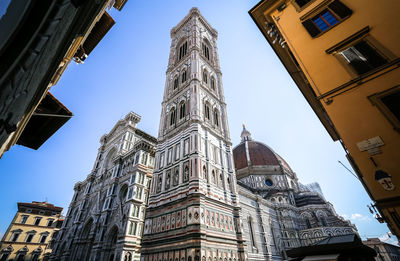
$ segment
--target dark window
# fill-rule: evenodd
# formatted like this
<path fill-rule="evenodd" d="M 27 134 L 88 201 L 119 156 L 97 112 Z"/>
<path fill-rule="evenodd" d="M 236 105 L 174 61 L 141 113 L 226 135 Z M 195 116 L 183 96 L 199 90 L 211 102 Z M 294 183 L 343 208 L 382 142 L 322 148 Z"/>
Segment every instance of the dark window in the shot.
<path fill-rule="evenodd" d="M 207 84 L 208 82 L 208 76 L 207 71 L 204 70 L 203 73 L 203 82 Z"/>
<path fill-rule="evenodd" d="M 399 91 L 392 94 L 386 96 L 382 98 L 381 99 L 383 103 L 395 117 L 399 122 L 400 120 L 400 91 Z"/>
<path fill-rule="evenodd" d="M 387 63 L 387 60 L 384 58 L 373 48 L 364 40 L 359 42 L 348 48 L 340 52 L 339 52 L 349 64 L 358 74 L 362 74 Z"/>
<path fill-rule="evenodd" d="M 186 82 L 187 78 L 187 76 L 186 69 L 182 74 L 182 83 Z"/>
<path fill-rule="evenodd" d="M 52 226 L 53 222 L 53 220 L 48 220 L 48 222 L 47 226 L 50 227 Z"/>
<path fill-rule="evenodd" d="M 183 43 L 179 48 L 179 52 L 178 61 L 180 61 L 187 53 L 187 41 Z"/>
<path fill-rule="evenodd" d="M 20 234 L 18 233 L 14 233 L 12 239 L 11 240 L 12 242 L 16 242 Z"/>
<path fill-rule="evenodd" d="M 180 106 L 180 116 L 179 118 L 181 119 L 185 117 L 186 106 L 185 102 L 182 102 Z"/>
<path fill-rule="evenodd" d="M 40 254 L 39 253 L 35 253 L 35 255 L 34 253 L 31 259 L 31 261 L 38 261 L 39 259 Z"/>
<path fill-rule="evenodd" d="M 219 126 L 219 115 L 217 110 L 215 110 L 214 113 L 214 122 L 217 127 Z"/>
<path fill-rule="evenodd" d="M 45 243 L 47 238 L 47 235 L 43 235 L 41 238 L 40 243 Z"/>
<path fill-rule="evenodd" d="M 29 217 L 25 215 L 21 217 L 21 221 L 20 222 L 21 224 L 25 224 L 28 218 Z"/>
<path fill-rule="evenodd" d="M 203 54 L 207 59 L 208 61 L 210 58 L 209 51 L 209 47 L 204 43 L 202 43 L 202 48 Z"/>
<path fill-rule="evenodd" d="M 28 243 L 32 241 L 34 235 L 33 234 L 29 234 L 27 237 L 26 242 Z"/>
<path fill-rule="evenodd" d="M 205 116 L 209 121 L 210 119 L 210 110 L 208 105 L 206 103 L 205 108 Z"/>
<path fill-rule="evenodd" d="M 17 259 L 15 260 L 18 261 L 24 261 L 25 259 L 25 254 L 19 254 Z"/>
<path fill-rule="evenodd" d="M 312 37 L 316 37 L 318 35 L 334 26 L 344 19 L 352 14 L 352 10 L 350 9 L 341 2 L 339 0 L 335 0 L 325 9 L 317 15 L 309 19 L 302 22 L 303 25 Z"/>
<path fill-rule="evenodd" d="M 7 261 L 10 254 L 8 253 L 3 253 L 1 257 L 0 261 Z"/>
<path fill-rule="evenodd" d="M 37 226 L 40 224 L 41 218 L 36 218 L 35 221 L 34 225 Z"/>
<path fill-rule="evenodd" d="M 176 113 L 174 107 L 171 111 L 170 116 L 170 124 L 171 126 L 175 124 L 176 117 Z"/>
<path fill-rule="evenodd" d="M 295 0 L 296 3 L 300 8 L 304 6 L 311 1 L 313 0 Z"/>
<path fill-rule="evenodd" d="M 179 84 L 179 80 L 180 79 L 176 78 L 174 80 L 174 90 L 178 88 Z"/>
<path fill-rule="evenodd" d="M 265 183 L 267 186 L 272 186 L 273 184 L 272 180 L 271 179 L 267 179 L 266 178 Z"/>

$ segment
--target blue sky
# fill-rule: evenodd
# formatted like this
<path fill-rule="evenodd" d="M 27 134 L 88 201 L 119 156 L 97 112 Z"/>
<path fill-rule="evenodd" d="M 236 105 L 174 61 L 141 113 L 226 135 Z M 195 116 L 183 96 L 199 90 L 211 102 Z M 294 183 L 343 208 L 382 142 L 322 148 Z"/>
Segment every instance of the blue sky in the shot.
<path fill-rule="evenodd" d="M 259 0 L 214 0 L 155 0 L 151 1 L 129 1 L 121 12 L 110 10 L 116 24 L 83 64 L 71 63 L 57 85 L 51 89 L 52 93 L 74 113 L 74 117 L 68 122 L 37 151 L 16 145 L 0 159 L 0 173 L 2 177 L 2 188 L 0 192 L 0 202 L 2 209 L 0 216 L 0 235 L 5 232 L 17 209 L 16 202 L 45 201 L 64 207 L 65 214 L 73 194 L 73 187 L 76 182 L 84 179 L 90 173 L 98 150 L 100 137 L 111 129 L 115 123 L 132 110 L 143 117 L 138 127 L 153 135 L 157 135 L 170 43 L 170 31 L 194 6 L 198 7 L 203 15 L 219 33 L 218 45 L 230 130 L 233 144 L 238 145 L 243 122 L 254 138 L 269 145 L 288 162 L 302 183 L 319 182 L 326 198 L 335 206 L 336 211 L 355 223 L 362 237 L 381 237 L 385 240 L 388 229 L 385 224 L 379 224 L 369 212 L 366 205 L 372 203 L 359 181 L 337 162 L 340 161 L 350 168 L 340 144 L 333 142 L 250 17 L 247 13 Z"/>

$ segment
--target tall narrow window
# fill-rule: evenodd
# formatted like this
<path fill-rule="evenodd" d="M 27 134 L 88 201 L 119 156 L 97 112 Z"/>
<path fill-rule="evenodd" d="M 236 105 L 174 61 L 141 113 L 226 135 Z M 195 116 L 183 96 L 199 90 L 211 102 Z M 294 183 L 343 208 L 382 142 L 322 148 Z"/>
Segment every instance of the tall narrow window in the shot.
<path fill-rule="evenodd" d="M 210 60 L 209 48 L 207 44 L 203 42 L 202 45 L 202 52 L 204 56 L 205 56 L 207 60 Z"/>
<path fill-rule="evenodd" d="M 209 120 L 210 120 L 210 109 L 208 104 L 206 102 L 205 107 L 205 113 L 204 111 L 205 115 L 205 118 Z"/>
<path fill-rule="evenodd" d="M 211 88 L 214 92 L 215 90 L 215 78 L 213 77 L 212 76 L 210 82 Z"/>
<path fill-rule="evenodd" d="M 186 70 L 184 70 L 181 77 L 182 81 L 182 83 L 185 83 L 187 79 L 187 74 Z"/>
<path fill-rule="evenodd" d="M 253 247 L 255 248 L 256 246 L 255 241 L 253 228 L 252 224 L 252 220 L 250 216 L 248 219 L 248 223 L 250 235 L 250 238 L 252 246 Z"/>
<path fill-rule="evenodd" d="M 179 84 L 179 80 L 177 76 L 174 80 L 174 90 L 178 88 Z"/>
<path fill-rule="evenodd" d="M 26 239 L 25 242 L 30 243 L 32 241 L 34 234 L 28 234 Z"/>
<path fill-rule="evenodd" d="M 40 217 L 36 217 L 34 225 L 37 226 L 39 225 L 42 218 Z"/>
<path fill-rule="evenodd" d="M 21 224 L 25 224 L 28 218 L 28 215 L 22 215 L 21 218 L 20 222 Z"/>
<path fill-rule="evenodd" d="M 186 57 L 187 51 L 187 41 L 185 41 L 179 48 L 178 61 L 180 61 L 185 55 Z"/>
<path fill-rule="evenodd" d="M 175 108 L 172 108 L 170 114 L 170 126 L 174 125 L 176 121 L 176 113 Z"/>
<path fill-rule="evenodd" d="M 186 111 L 186 104 L 183 100 L 180 105 L 179 119 L 183 119 L 185 117 Z"/>
<path fill-rule="evenodd" d="M 218 128 L 219 126 L 219 114 L 217 109 L 215 109 L 214 112 L 214 123 Z"/>
<path fill-rule="evenodd" d="M 203 70 L 203 81 L 206 85 L 208 82 L 208 74 L 206 70 Z"/>

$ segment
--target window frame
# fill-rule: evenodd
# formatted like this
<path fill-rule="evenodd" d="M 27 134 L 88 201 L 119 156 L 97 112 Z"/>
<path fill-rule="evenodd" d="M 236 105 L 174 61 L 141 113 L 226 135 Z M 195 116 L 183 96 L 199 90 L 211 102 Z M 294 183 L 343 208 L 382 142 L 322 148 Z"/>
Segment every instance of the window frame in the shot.
<path fill-rule="evenodd" d="M 316 38 L 324 34 L 333 28 L 340 24 L 347 19 L 352 15 L 353 11 L 339 0 L 334 0 L 325 5 L 321 6 L 317 6 L 314 10 L 312 10 L 305 15 L 300 18 L 302 24 L 306 30 L 312 38 Z M 313 21 L 324 12 L 329 12 L 338 22 L 330 26 L 326 29 L 322 31 L 322 29 Z"/>
<path fill-rule="evenodd" d="M 368 98 L 372 105 L 376 106 L 378 109 L 389 122 L 393 127 L 394 130 L 400 133 L 400 121 L 384 103 L 382 99 L 388 96 L 396 93 L 400 93 L 400 85 L 397 85 L 389 89 L 368 96 Z"/>
<path fill-rule="evenodd" d="M 41 219 L 42 221 L 42 217 L 35 217 L 34 225 L 37 226 L 41 225 L 40 224 Z"/>
<path fill-rule="evenodd" d="M 395 59 L 395 55 L 388 50 L 377 41 L 369 34 L 369 27 L 366 27 L 337 44 L 329 48 L 325 52 L 328 54 L 332 54 L 344 67 L 349 74 L 354 78 L 359 77 L 373 73 L 380 70 L 386 66 Z M 365 42 L 369 47 L 375 51 L 375 55 L 379 56 L 387 62 L 362 73 L 359 73 L 355 67 L 349 63 L 342 53 L 343 51 L 355 46 L 355 45 L 360 43 Z"/>
<path fill-rule="evenodd" d="M 20 224 L 26 224 L 27 221 L 29 217 L 29 215 L 21 215 Z"/>

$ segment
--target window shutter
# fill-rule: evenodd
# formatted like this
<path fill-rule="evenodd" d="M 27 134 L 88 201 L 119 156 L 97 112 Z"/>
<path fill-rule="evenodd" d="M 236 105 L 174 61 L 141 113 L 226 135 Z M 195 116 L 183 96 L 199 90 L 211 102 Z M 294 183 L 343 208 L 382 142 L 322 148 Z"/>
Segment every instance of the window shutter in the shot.
<path fill-rule="evenodd" d="M 367 60 L 370 65 L 374 68 L 376 68 L 388 62 L 375 50 L 367 43 L 364 41 L 362 41 L 354 45 L 354 46 Z"/>
<path fill-rule="evenodd" d="M 307 20 L 301 23 L 303 24 L 303 25 L 311 36 L 314 37 L 320 33 L 320 31 L 316 25 L 309 19 L 310 20 Z"/>
<path fill-rule="evenodd" d="M 343 19 L 344 18 L 349 16 L 352 14 L 352 10 L 350 9 L 340 1 L 339 0 L 335 0 L 335 1 L 328 5 L 330 9 L 336 13 L 339 17 Z"/>

